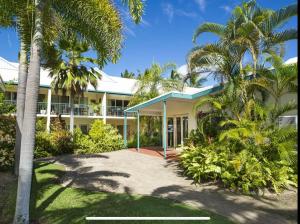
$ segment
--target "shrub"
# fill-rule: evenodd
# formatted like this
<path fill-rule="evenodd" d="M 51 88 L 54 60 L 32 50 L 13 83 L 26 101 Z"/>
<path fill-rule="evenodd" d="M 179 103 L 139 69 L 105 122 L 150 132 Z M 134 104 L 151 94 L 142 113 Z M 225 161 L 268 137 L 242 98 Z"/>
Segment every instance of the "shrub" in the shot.
<path fill-rule="evenodd" d="M 122 136 L 119 134 L 117 129 L 108 124 L 104 124 L 103 121 L 99 120 L 95 120 L 92 124 L 89 133 L 90 139 L 94 142 L 95 146 L 92 153 L 106 152 L 111 151 L 122 149 L 124 145 L 123 143 Z"/>
<path fill-rule="evenodd" d="M 154 134 L 153 136 L 149 136 L 143 133 L 140 136 L 140 145 L 141 147 L 146 146 L 160 146 L 162 145 L 161 140 L 161 136 L 157 134 L 158 135 Z M 129 141 L 128 142 L 127 146 L 130 148 L 135 148 L 137 145 L 137 138 L 136 133 L 133 138 Z"/>
<path fill-rule="evenodd" d="M 81 129 L 77 128 L 74 131 L 73 139 L 74 143 L 74 153 L 77 154 L 88 154 L 95 153 L 95 151 L 96 147 L 94 142 L 92 140 L 89 135 L 86 135 L 82 133 Z"/>
<path fill-rule="evenodd" d="M 53 143 L 51 138 L 51 134 L 44 131 L 42 131 L 36 133 L 35 145 L 34 156 L 36 158 L 49 157 L 53 155 L 54 155 L 54 143 Z"/>
<path fill-rule="evenodd" d="M 1 116 L 0 114 L 0 170 L 5 170 L 9 169 L 13 166 L 14 160 L 14 156 L 15 136 L 15 126 L 16 122 L 15 117 L 9 116 Z"/>
<path fill-rule="evenodd" d="M 248 121 L 240 126 L 233 126 L 227 130 L 221 132 L 217 139 L 210 144 L 205 143 L 201 145 L 186 147 L 180 157 L 183 166 L 187 174 L 191 176 L 196 182 L 201 182 L 209 180 L 217 180 L 222 182 L 225 186 L 235 190 L 241 189 L 244 193 L 257 192 L 266 188 L 273 190 L 277 193 L 287 186 L 292 185 L 297 186 L 297 159 L 296 144 L 297 130 L 290 128 L 270 128 L 264 129 L 253 121 Z"/>
<path fill-rule="evenodd" d="M 51 133 L 51 138 L 54 144 L 54 149 L 55 155 L 57 155 L 73 153 L 73 148 L 74 146 L 72 138 L 72 134 L 69 131 L 65 130 L 59 130 Z"/>
<path fill-rule="evenodd" d="M 46 118 L 42 117 L 38 117 L 36 123 L 36 132 L 41 132 L 46 130 Z"/>
<path fill-rule="evenodd" d="M 61 155 L 62 154 L 73 153 L 74 144 L 73 144 L 72 140 L 72 136 L 68 131 L 64 130 L 60 130 L 49 133 L 45 132 L 46 131 L 37 132 L 36 137 L 34 156 L 36 158 L 46 157 L 53 156 Z"/>

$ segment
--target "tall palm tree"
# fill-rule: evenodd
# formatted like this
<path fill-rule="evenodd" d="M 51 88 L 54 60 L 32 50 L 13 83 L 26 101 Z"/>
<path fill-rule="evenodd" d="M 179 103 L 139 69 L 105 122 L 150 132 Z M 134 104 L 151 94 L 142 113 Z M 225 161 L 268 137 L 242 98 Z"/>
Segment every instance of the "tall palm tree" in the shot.
<path fill-rule="evenodd" d="M 242 55 L 240 63 L 240 71 L 242 69 L 243 58 L 247 50 L 251 53 L 253 61 L 253 74 L 256 75 L 256 69 L 259 57 L 262 53 L 271 51 L 273 52 L 277 50 L 279 45 L 282 51 L 283 43 L 288 40 L 297 39 L 297 31 L 294 29 L 288 29 L 281 31 L 277 31 L 278 28 L 283 25 L 292 17 L 297 15 L 297 4 L 291 5 L 287 7 L 274 11 L 262 8 L 257 5 L 255 0 L 243 3 L 241 6 L 238 6 L 234 9 L 232 17 L 226 25 L 214 23 L 203 23 L 197 28 L 193 36 L 194 43 L 201 33 L 209 32 L 215 34 L 220 37 L 220 41 L 225 44 L 230 44 L 234 43 L 240 45 L 240 54 Z"/>
<path fill-rule="evenodd" d="M 285 65 L 280 57 L 276 55 L 273 55 L 267 59 L 272 63 L 272 69 L 264 69 L 260 72 L 261 78 L 264 82 L 253 82 L 258 86 L 266 90 L 271 97 L 273 98 L 274 102 L 274 108 L 277 108 L 281 103 L 282 97 L 287 94 L 294 93 L 298 93 L 298 86 L 297 82 L 298 78 L 298 74 L 297 63 L 295 64 Z"/>
<path fill-rule="evenodd" d="M 17 198 L 14 223 L 29 223 L 29 209 L 31 182 L 33 162 L 33 151 L 35 143 L 35 134 L 36 114 L 38 91 L 39 90 L 41 53 L 43 40 L 47 36 L 43 35 L 44 25 L 49 21 L 53 21 L 53 14 L 59 17 L 65 22 L 65 26 L 87 39 L 90 44 L 98 52 L 98 61 L 102 66 L 108 61 L 116 62 L 120 54 L 120 44 L 122 39 L 121 30 L 122 26 L 119 15 L 115 7 L 110 0 L 75 0 L 63 1 L 59 0 L 47 1 L 35 0 L 34 11 L 34 26 L 32 30 L 31 48 L 30 57 L 26 87 L 25 104 L 23 123 L 22 129 L 27 129 L 22 135 L 18 185 Z M 123 0 L 122 2 L 128 5 L 131 14 L 135 22 L 139 23 L 143 8 L 143 4 L 141 0 Z"/>
<path fill-rule="evenodd" d="M 18 81 L 17 94 L 16 117 L 16 134 L 15 155 L 15 159 L 14 172 L 16 176 L 18 175 L 19 167 L 20 150 L 21 144 L 22 128 L 24 112 L 25 102 L 26 83 L 27 77 L 28 68 L 27 63 L 27 58 L 29 51 L 31 31 L 32 19 L 31 15 L 32 13 L 32 2 L 24 1 L 13 1 L 11 2 L 0 0 L 0 4 L 2 8 L 0 11 L 0 26 L 5 27 L 12 27 L 16 29 L 19 33 L 20 45 L 19 60 Z"/>
<path fill-rule="evenodd" d="M 53 79 L 51 84 L 53 89 L 57 93 L 61 90 L 63 94 L 68 93 L 70 94 L 70 132 L 73 133 L 74 125 L 74 96 L 82 96 L 87 89 L 88 85 L 91 84 L 95 89 L 97 86 L 97 81 L 101 78 L 101 74 L 93 69 L 92 67 L 88 68 L 83 64 L 88 62 L 93 64 L 98 62 L 94 59 L 89 57 L 82 56 L 89 50 L 89 44 L 85 41 L 80 41 L 75 37 L 71 37 L 72 34 L 68 34 L 67 37 L 69 39 L 61 39 L 58 44 L 57 49 L 57 53 L 56 62 L 50 69 L 49 76 Z"/>
<path fill-rule="evenodd" d="M 177 79 L 164 77 L 165 73 L 171 69 L 175 69 L 175 65 L 171 63 L 168 63 L 162 66 L 156 63 L 153 63 L 149 69 L 147 69 L 142 73 L 138 76 L 137 89 L 137 90 L 129 104 L 130 106 L 135 105 L 139 103 L 153 98 L 164 92 L 170 91 L 173 90 L 180 90 L 182 87 L 182 81 Z"/>
<path fill-rule="evenodd" d="M 133 72 L 129 72 L 126 68 L 125 71 L 121 73 L 121 77 L 124 78 L 134 79 L 135 78 L 135 74 Z"/>

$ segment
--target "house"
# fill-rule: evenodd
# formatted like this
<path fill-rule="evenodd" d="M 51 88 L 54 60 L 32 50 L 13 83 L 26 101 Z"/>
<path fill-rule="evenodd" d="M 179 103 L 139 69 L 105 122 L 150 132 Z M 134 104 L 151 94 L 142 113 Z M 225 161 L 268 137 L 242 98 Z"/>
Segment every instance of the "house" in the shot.
<path fill-rule="evenodd" d="M 123 136 L 124 122 L 124 112 L 128 107 L 129 102 L 137 88 L 137 80 L 124 78 L 109 75 L 99 70 L 102 76 L 101 80 L 98 80 L 98 85 L 96 89 L 91 86 L 88 87 L 88 91 L 84 93 L 84 97 L 78 97 L 74 99 L 75 114 L 74 121 L 75 127 L 79 128 L 85 133 L 89 130 L 91 123 L 96 119 L 101 119 L 105 123 L 110 124 L 118 129 Z M 40 86 L 37 107 L 37 116 L 47 118 L 47 125 L 46 130 L 50 129 L 51 118 L 60 116 L 65 122 L 68 127 L 70 116 L 70 109 L 69 100 L 70 98 L 68 94 L 64 95 L 60 92 L 56 93 L 51 89 L 51 80 L 49 76 L 49 70 L 41 69 L 40 78 Z M 5 97 L 5 101 L 16 105 L 17 94 L 18 72 L 18 63 L 8 61 L 1 57 L 0 58 L 0 74 L 2 74 L 3 80 L 6 85 Z M 135 133 L 137 129 L 136 120 L 136 113 L 126 112 L 126 130 L 129 136 Z M 187 136 L 188 132 L 194 128 L 195 128 L 195 121 L 192 116 L 187 110 L 182 115 L 185 126 L 190 128 L 184 130 L 184 136 Z M 182 93 L 189 94 L 198 93 L 207 89 L 207 87 L 203 88 L 195 88 L 185 87 Z M 194 123 L 188 125 L 186 116 L 189 117 L 190 122 Z"/>
<path fill-rule="evenodd" d="M 98 119 L 117 128 L 124 137 L 125 145 L 127 142 L 128 136 L 132 136 L 135 132 L 139 136 L 139 127 L 140 116 L 161 116 L 163 120 L 162 130 L 163 146 L 165 150 L 169 147 L 175 147 L 182 146 L 190 131 L 197 128 L 197 120 L 194 109 L 195 103 L 203 96 L 216 93 L 223 88 L 218 85 L 199 88 L 184 87 L 183 91 L 173 91 L 165 93 L 159 96 L 129 108 L 128 104 L 137 88 L 137 80 L 111 76 L 99 70 L 102 76 L 101 80 L 98 80 L 98 85 L 96 89 L 91 86 L 88 87 L 88 91 L 84 93 L 84 96 L 75 98 L 75 116 L 74 120 L 75 126 L 80 128 L 85 134 L 88 130 L 93 120 Z M 69 98 L 68 94 L 64 95 L 60 92 L 56 93 L 51 90 L 51 80 L 48 75 L 49 71 L 41 68 L 40 85 L 37 108 L 37 116 L 47 118 L 47 131 L 50 127 L 51 118 L 59 116 L 69 125 L 70 113 Z M 6 101 L 15 104 L 16 102 L 16 97 L 18 73 L 18 63 L 10 62 L 0 57 L 0 73 L 6 86 L 5 97 Z M 282 117 L 280 123 L 297 123 L 297 109 Z M 297 63 L 297 59 L 293 58 L 285 62 L 287 63 Z M 297 93 L 287 97 L 297 99 Z M 139 147 L 139 137 L 138 139 L 137 149 Z"/>

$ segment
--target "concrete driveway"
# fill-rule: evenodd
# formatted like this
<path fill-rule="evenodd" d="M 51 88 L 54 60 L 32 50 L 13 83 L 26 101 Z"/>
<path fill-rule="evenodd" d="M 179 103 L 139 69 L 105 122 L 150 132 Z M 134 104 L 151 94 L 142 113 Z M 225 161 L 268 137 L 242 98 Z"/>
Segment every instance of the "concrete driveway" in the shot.
<path fill-rule="evenodd" d="M 62 156 L 56 158 L 56 163 L 66 166 L 66 173 L 62 181 L 63 185 L 78 187 L 87 189 L 113 192 L 156 196 L 157 197 L 166 197 L 200 208 L 212 211 L 227 217 L 238 223 L 270 223 L 275 224 L 292 223 L 296 223 L 297 215 L 297 192 L 293 191 L 288 191 L 279 197 L 260 198 L 256 199 L 252 197 L 236 194 L 220 188 L 215 185 L 194 185 L 192 181 L 183 176 L 176 161 L 172 160 L 164 160 L 158 157 L 151 156 L 126 150 L 122 150 L 113 152 L 100 154 L 89 156 Z"/>

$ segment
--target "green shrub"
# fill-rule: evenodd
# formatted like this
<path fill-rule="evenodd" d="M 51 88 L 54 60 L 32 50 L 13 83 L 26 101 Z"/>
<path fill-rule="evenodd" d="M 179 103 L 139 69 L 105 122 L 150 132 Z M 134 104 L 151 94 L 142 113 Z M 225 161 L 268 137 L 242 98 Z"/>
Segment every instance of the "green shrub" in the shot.
<path fill-rule="evenodd" d="M 41 132 L 46 130 L 46 118 L 42 117 L 38 117 L 36 123 L 36 132 Z"/>
<path fill-rule="evenodd" d="M 44 131 L 42 131 L 36 133 L 35 145 L 34 156 L 36 158 L 49 157 L 53 155 L 54 155 L 54 144 L 52 141 L 51 134 Z"/>
<path fill-rule="evenodd" d="M 11 116 L 6 116 L 0 115 L 0 170 L 5 170 L 9 169 L 13 166 L 14 162 L 14 156 L 15 136 L 15 126 L 16 122 L 15 117 Z"/>
<path fill-rule="evenodd" d="M 36 158 L 55 156 L 63 154 L 73 153 L 73 151 L 74 145 L 72 140 L 72 136 L 68 131 L 64 130 L 59 130 L 50 133 L 44 132 L 46 131 L 37 132 L 36 134 L 36 138 L 34 156 Z"/>
<path fill-rule="evenodd" d="M 96 147 L 94 142 L 92 140 L 89 135 L 86 135 L 82 133 L 81 129 L 77 128 L 74 131 L 73 139 L 74 143 L 74 153 L 77 154 L 90 154 L 95 153 L 95 151 Z"/>
<path fill-rule="evenodd" d="M 99 120 L 95 120 L 92 124 L 89 133 L 90 139 L 94 142 L 95 146 L 92 153 L 95 153 L 113 151 L 118 150 L 123 148 L 124 144 L 123 143 L 122 136 L 119 134 L 117 129 L 108 124 L 104 124 L 103 121 Z"/>
<path fill-rule="evenodd" d="M 201 145 L 186 147 L 180 157 L 183 166 L 187 174 L 189 175 L 197 182 L 216 180 L 220 181 L 227 187 L 237 190 L 242 190 L 244 193 L 257 192 L 266 188 L 273 190 L 277 193 L 290 185 L 297 186 L 297 159 L 296 144 L 297 130 L 289 128 L 270 128 L 264 130 L 255 121 L 247 121 L 241 126 L 234 126 L 220 133 L 217 139 L 210 144 L 205 143 Z"/>
<path fill-rule="evenodd" d="M 65 130 L 59 130 L 51 133 L 51 138 L 54 143 L 54 147 L 55 155 L 68 154 L 73 153 L 74 149 L 73 151 L 74 143 L 73 145 L 72 135 L 69 131 Z"/>
<path fill-rule="evenodd" d="M 140 136 L 140 145 L 141 147 L 146 146 L 160 146 L 162 145 L 161 140 L 161 136 L 157 133 L 156 135 L 156 133 L 152 136 L 147 136 L 146 134 L 142 133 Z M 128 148 L 135 148 L 137 145 L 137 138 L 136 134 L 135 134 L 132 139 L 128 141 L 128 145 L 127 143 Z"/>

